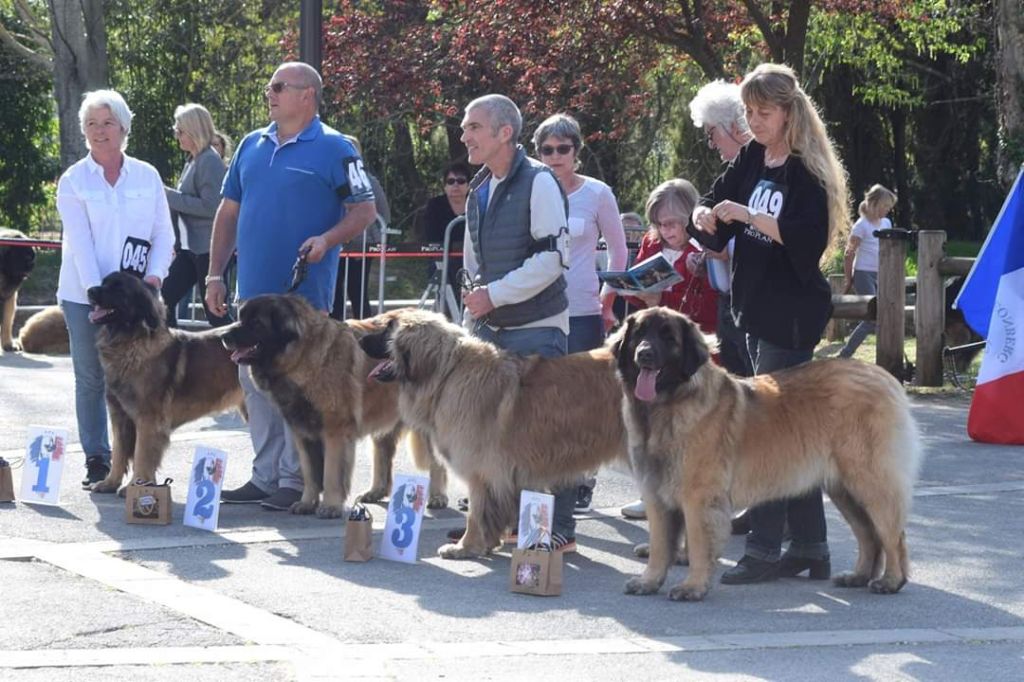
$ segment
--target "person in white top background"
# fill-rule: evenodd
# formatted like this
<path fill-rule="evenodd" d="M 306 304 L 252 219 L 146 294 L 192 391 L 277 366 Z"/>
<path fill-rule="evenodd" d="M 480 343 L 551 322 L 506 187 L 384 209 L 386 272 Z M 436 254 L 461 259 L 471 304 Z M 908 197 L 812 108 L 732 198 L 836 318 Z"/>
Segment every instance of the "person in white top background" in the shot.
<path fill-rule="evenodd" d="M 848 294 L 852 290 L 861 295 L 876 295 L 878 286 L 878 260 L 879 242 L 874 231 L 892 228 L 890 220 L 886 217 L 897 201 L 897 194 L 877 183 L 868 190 L 858 209 L 860 217 L 855 223 L 849 236 L 844 258 L 845 287 L 843 292 Z M 876 326 L 874 321 L 865 320 L 858 324 L 839 353 L 839 357 L 850 358 L 868 335 L 875 332 Z"/>
<path fill-rule="evenodd" d="M 609 288 L 600 289 L 596 270 L 598 241 L 602 238 L 607 242 L 608 270 L 622 270 L 626 268 L 628 255 L 624 230 L 616 198 L 609 186 L 597 179 L 578 173 L 580 152 L 583 146 L 581 130 L 576 118 L 560 112 L 548 118 L 539 125 L 532 138 L 538 159 L 551 169 L 568 198 L 569 268 L 566 276 L 569 316 L 568 354 L 599 348 L 604 342 L 605 332 L 617 323 L 612 308 L 616 296 Z M 590 511 L 595 478 L 588 476 L 578 481 L 575 511 L 582 512 Z"/>
<path fill-rule="evenodd" d="M 79 437 L 86 459 L 87 474 L 82 484 L 86 489 L 109 474 L 110 455 L 104 377 L 95 343 L 96 329 L 89 319 L 88 288 L 99 285 L 105 276 L 116 271 L 131 272 L 159 291 L 173 257 L 174 235 L 162 178 L 153 166 L 125 154 L 133 116 L 121 94 L 110 89 L 87 92 L 79 109 L 80 124 L 89 153 L 60 176 L 56 204 L 63 224 L 62 257 L 57 294 L 69 332 L 75 384 L 76 415 Z"/>

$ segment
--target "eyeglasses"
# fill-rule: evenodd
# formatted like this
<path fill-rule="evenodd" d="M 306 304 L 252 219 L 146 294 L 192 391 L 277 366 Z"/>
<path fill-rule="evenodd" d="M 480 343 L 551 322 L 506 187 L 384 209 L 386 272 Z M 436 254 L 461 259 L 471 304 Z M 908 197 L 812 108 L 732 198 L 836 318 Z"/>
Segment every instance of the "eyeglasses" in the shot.
<path fill-rule="evenodd" d="M 555 146 L 547 145 L 542 145 L 539 149 L 541 156 L 549 156 L 553 155 L 557 152 L 558 155 L 568 155 L 576 148 L 571 144 L 560 144 Z"/>
<path fill-rule="evenodd" d="M 714 141 L 713 137 L 716 131 L 716 126 L 710 126 L 705 132 L 705 136 L 707 144 L 712 149 L 716 148 L 716 144 Z"/>
<path fill-rule="evenodd" d="M 468 183 L 468 181 L 466 178 L 458 177 L 450 177 L 445 179 L 444 183 L 449 186 L 456 185 L 464 185 Z"/>
<path fill-rule="evenodd" d="M 173 125 L 171 128 L 173 134 L 176 136 L 182 135 L 184 131 L 177 126 L 178 125 Z"/>
<path fill-rule="evenodd" d="M 279 94 L 286 88 L 304 89 L 311 86 L 290 83 L 283 81 L 279 81 L 277 82 L 273 82 L 264 87 L 264 95 L 267 96 L 272 92 L 276 94 Z"/>
<path fill-rule="evenodd" d="M 687 222 L 681 219 L 675 218 L 662 221 L 652 221 L 653 226 L 658 229 L 670 229 L 674 228 L 681 229 L 685 229 Z"/>

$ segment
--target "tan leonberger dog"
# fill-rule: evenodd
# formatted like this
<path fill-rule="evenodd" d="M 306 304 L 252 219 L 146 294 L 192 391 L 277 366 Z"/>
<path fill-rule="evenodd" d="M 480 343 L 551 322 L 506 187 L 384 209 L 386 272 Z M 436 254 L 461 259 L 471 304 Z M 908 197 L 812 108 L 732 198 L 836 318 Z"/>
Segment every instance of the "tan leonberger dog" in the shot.
<path fill-rule="evenodd" d="M 359 499 L 364 502 L 375 502 L 390 494 L 393 461 L 403 426 L 399 421 L 397 388 L 367 380 L 375 363 L 360 350 L 357 341 L 364 333 L 383 330 L 392 313 L 370 319 L 339 322 L 312 307 L 305 299 L 295 295 L 261 295 L 244 302 L 240 309 L 238 321 L 224 328 L 223 343 L 234 361 L 249 367 L 255 385 L 270 396 L 280 410 L 292 432 L 299 455 L 304 482 L 303 498 L 291 507 L 292 514 L 316 514 L 323 519 L 341 516 L 350 491 L 357 441 L 364 436 L 373 436 L 374 448 L 373 484 Z M 428 441 L 410 433 L 410 449 L 416 466 L 432 470 L 428 504 L 429 508 L 447 507 L 447 470 L 433 460 Z"/>
<path fill-rule="evenodd" d="M 69 336 L 63 312 L 59 306 L 46 306 L 28 318 L 20 330 L 18 338 L 18 344 L 24 353 L 39 354 L 66 355 L 70 352 L 70 345 Z"/>
<path fill-rule="evenodd" d="M 100 286 L 88 289 L 89 300 L 93 307 L 89 320 L 98 325 L 97 346 L 106 381 L 107 403 L 112 426 L 112 447 L 111 470 L 107 478 L 92 485 L 93 492 L 112 493 L 117 491 L 132 461 L 132 480 L 155 481 L 172 432 L 180 425 L 207 415 L 237 407 L 244 415 L 243 398 L 236 367 L 221 343 L 219 330 L 191 332 L 167 328 L 165 308 L 156 289 L 133 275 L 116 272 L 106 276 Z"/>
<path fill-rule="evenodd" d="M 604 348 L 557 358 L 519 357 L 474 337 L 439 314 L 416 310 L 402 312 L 381 332 L 364 336 L 360 343 L 369 356 L 382 360 L 372 375 L 379 381 L 399 384 L 399 409 L 405 424 L 428 435 L 437 452 L 469 487 L 469 509 L 466 532 L 458 543 L 444 545 L 438 550 L 442 558 L 457 559 L 487 554 L 499 545 L 502 532 L 516 523 L 520 490 L 556 487 L 571 483 L 580 475 L 626 455 L 626 439 L 620 411 L 620 391 L 611 354 Z"/>
<path fill-rule="evenodd" d="M 868 586 L 875 593 L 895 593 L 907 582 L 908 564 L 905 530 L 920 459 L 919 438 L 902 386 L 882 368 L 853 360 L 823 360 L 742 381 L 709 361 L 710 350 L 698 328 L 685 316 L 665 308 L 650 308 L 631 315 L 609 345 L 616 357 L 624 394 L 622 405 L 634 473 L 641 488 L 650 525 L 650 560 L 643 574 L 626 582 L 627 594 L 650 594 L 659 591 L 675 558 L 684 528 L 690 568 L 687 578 L 668 592 L 670 600 L 702 600 L 710 586 L 717 557 L 729 534 L 732 509 L 793 496 L 823 485 L 853 530 L 860 550 L 854 571 L 833 578 L 838 587 Z"/>
<path fill-rule="evenodd" d="M 14 320 L 16 311 L 18 290 L 35 267 L 35 251 L 31 246 L 9 245 L 0 245 L 0 349 L 7 352 L 16 350 L 13 335 Z M 23 240 L 27 238 L 22 232 L 8 228 L 0 228 L 0 240 Z"/>

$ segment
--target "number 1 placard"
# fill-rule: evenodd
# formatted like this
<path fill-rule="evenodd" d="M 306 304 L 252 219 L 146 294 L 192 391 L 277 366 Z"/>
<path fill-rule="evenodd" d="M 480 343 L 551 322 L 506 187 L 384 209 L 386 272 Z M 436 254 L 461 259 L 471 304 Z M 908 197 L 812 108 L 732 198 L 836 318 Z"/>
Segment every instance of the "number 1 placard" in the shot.
<path fill-rule="evenodd" d="M 410 563 L 416 563 L 420 529 L 425 508 L 429 483 L 429 478 L 425 476 L 403 475 L 396 475 L 391 493 L 387 518 L 379 552 L 381 558 Z"/>
<path fill-rule="evenodd" d="M 52 505 L 59 505 L 60 486 L 68 437 L 68 430 L 40 427 L 30 427 L 21 484 L 21 499 L 25 502 Z"/>
<path fill-rule="evenodd" d="M 183 516 L 184 525 L 211 531 L 216 530 L 219 517 L 220 500 L 227 460 L 227 452 L 202 446 L 197 446 L 195 454 L 188 489 L 188 495 Z"/>

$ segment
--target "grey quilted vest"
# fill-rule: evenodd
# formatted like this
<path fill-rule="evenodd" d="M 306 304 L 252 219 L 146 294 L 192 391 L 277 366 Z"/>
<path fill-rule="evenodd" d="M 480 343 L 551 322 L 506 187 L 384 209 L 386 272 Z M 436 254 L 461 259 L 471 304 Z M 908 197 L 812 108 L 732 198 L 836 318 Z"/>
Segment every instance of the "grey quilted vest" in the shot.
<path fill-rule="evenodd" d="M 523 146 L 518 146 L 509 174 L 495 189 L 494 196 L 489 197 L 481 224 L 478 188 L 491 181 L 491 173 L 485 166 L 472 181 L 467 206 L 466 219 L 479 269 L 475 279 L 476 283 L 487 284 L 496 281 L 517 268 L 539 248 L 530 231 L 530 200 L 535 176 L 542 172 L 552 173 L 546 165 L 527 157 Z M 560 275 L 558 279 L 536 295 L 528 300 L 495 308 L 487 317 L 487 324 L 496 327 L 516 327 L 552 316 L 565 310 L 568 305 L 564 275 Z M 566 197 L 562 191 L 562 198 L 566 214 L 568 210 Z"/>

